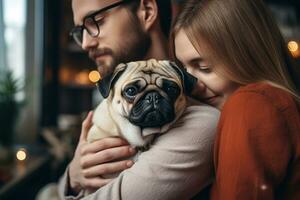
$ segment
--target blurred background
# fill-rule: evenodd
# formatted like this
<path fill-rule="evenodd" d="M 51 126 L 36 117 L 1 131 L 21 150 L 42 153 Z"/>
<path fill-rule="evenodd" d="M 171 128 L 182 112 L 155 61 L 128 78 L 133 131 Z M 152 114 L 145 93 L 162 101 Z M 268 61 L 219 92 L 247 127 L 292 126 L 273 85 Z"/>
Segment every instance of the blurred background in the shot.
<path fill-rule="evenodd" d="M 35 199 L 41 188 L 51 182 L 56 182 L 64 171 L 66 166 L 72 157 L 80 133 L 81 123 L 87 112 L 95 107 L 99 101 L 99 95 L 94 83 L 98 78 L 94 71 L 96 65 L 89 60 L 87 54 L 81 50 L 69 36 L 69 32 L 73 26 L 71 0 L 0 0 L 0 199 Z M 300 0 L 266 0 L 286 40 L 286 44 L 292 54 L 294 63 L 300 68 L 300 51 L 298 45 L 300 45 Z M 180 9 L 180 4 L 185 0 L 172 0 L 174 17 Z"/>

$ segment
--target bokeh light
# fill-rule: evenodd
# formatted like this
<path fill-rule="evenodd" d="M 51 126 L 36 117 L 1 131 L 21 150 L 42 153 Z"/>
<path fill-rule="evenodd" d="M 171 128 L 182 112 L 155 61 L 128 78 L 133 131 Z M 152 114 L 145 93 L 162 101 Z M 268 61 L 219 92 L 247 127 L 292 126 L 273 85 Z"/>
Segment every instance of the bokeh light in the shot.
<path fill-rule="evenodd" d="M 89 73 L 89 77 L 90 81 L 94 83 L 98 82 L 101 78 L 100 73 L 98 71 L 94 70 Z"/>
<path fill-rule="evenodd" d="M 288 44 L 288 49 L 292 52 L 296 52 L 298 49 L 298 43 L 295 41 L 289 41 Z"/>
<path fill-rule="evenodd" d="M 21 161 L 25 160 L 27 156 L 25 149 L 19 149 L 16 154 L 16 158 Z"/>

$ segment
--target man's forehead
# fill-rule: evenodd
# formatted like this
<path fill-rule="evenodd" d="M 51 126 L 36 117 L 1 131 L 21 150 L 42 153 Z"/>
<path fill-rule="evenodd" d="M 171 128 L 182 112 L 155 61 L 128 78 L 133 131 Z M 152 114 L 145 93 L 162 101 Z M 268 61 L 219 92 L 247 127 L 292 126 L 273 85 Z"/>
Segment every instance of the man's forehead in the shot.
<path fill-rule="evenodd" d="M 73 19 L 75 24 L 77 25 L 82 24 L 82 21 L 84 17 L 100 9 L 119 1 L 120 0 L 72 0 Z"/>

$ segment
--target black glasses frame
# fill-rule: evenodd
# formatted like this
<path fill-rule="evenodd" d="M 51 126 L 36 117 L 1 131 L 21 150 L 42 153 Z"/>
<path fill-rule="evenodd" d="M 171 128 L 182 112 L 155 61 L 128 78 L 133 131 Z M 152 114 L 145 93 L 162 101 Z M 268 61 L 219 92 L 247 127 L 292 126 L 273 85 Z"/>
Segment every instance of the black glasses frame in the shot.
<path fill-rule="evenodd" d="M 134 0 L 122 0 L 107 6 L 83 18 L 83 25 L 77 26 L 76 26 L 70 31 L 69 35 L 72 36 L 76 43 L 81 46 L 82 44 L 82 40 L 84 28 L 86 30 L 91 37 L 96 37 L 99 35 L 100 31 L 99 25 L 95 19 L 95 16 L 100 14 L 111 9 L 126 3 L 133 1 Z M 89 27 L 86 27 L 85 22 L 90 19 L 91 19 L 97 29 L 97 33 L 94 33 L 87 28 Z M 80 35 L 81 38 L 78 38 L 78 35 Z"/>

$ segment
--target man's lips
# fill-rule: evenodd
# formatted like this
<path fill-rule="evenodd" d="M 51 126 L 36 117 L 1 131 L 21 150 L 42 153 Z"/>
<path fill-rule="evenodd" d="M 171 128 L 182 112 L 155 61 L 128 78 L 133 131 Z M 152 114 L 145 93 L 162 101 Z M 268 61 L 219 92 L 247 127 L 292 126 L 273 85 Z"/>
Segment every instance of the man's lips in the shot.
<path fill-rule="evenodd" d="M 104 56 L 110 55 L 113 53 L 108 49 L 103 48 L 105 49 L 101 49 L 93 50 L 89 51 L 89 57 L 93 60 L 95 61 L 100 58 Z"/>
<path fill-rule="evenodd" d="M 104 57 L 110 55 L 107 53 L 101 53 L 103 54 L 98 54 L 94 55 L 90 58 L 92 58 L 92 60 L 96 61 Z"/>

